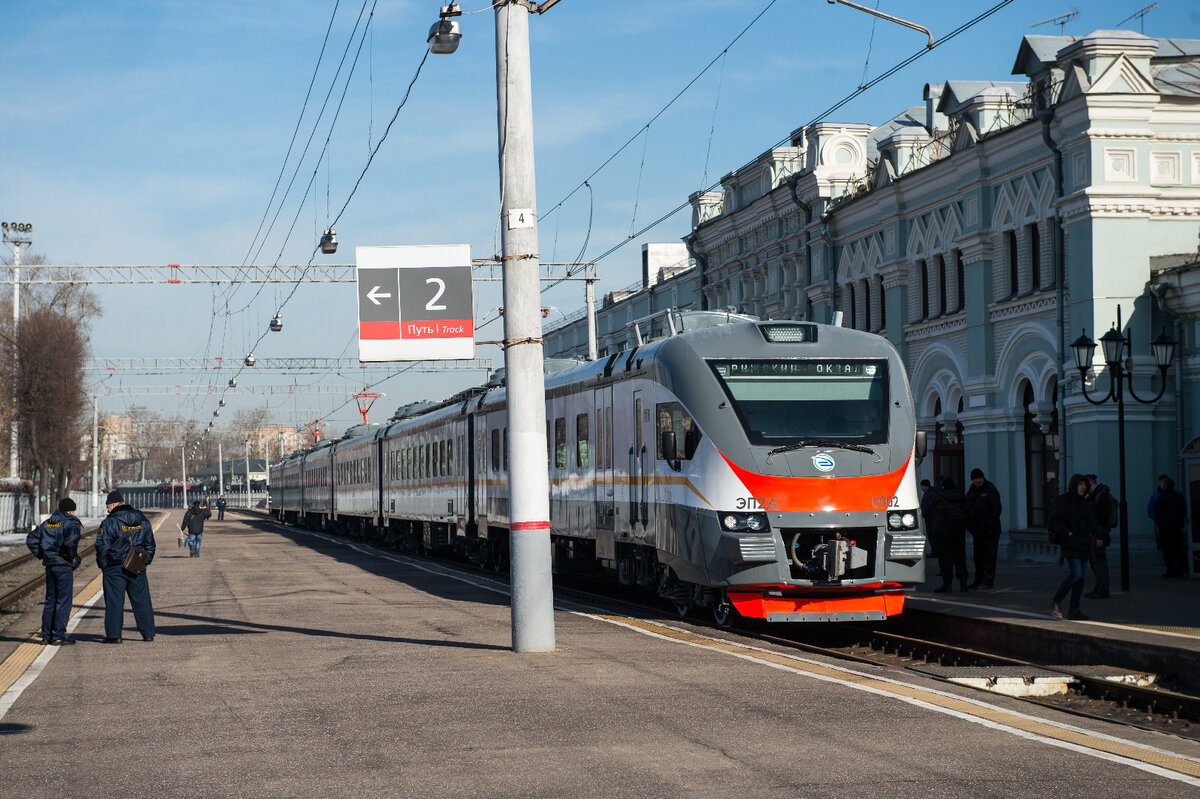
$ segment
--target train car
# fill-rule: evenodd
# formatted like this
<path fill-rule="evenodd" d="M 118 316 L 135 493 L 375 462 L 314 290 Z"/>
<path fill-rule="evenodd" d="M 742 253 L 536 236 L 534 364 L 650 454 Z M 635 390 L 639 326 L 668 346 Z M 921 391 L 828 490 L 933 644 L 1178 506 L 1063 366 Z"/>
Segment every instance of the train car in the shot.
<path fill-rule="evenodd" d="M 333 507 L 329 522 L 335 529 L 360 537 L 366 529 L 377 525 L 379 516 L 379 437 L 385 427 L 379 424 L 355 425 L 346 431 L 343 437 L 333 442 L 331 459 Z"/>
<path fill-rule="evenodd" d="M 381 437 L 381 451 L 384 464 L 381 495 L 382 521 L 388 540 L 413 550 L 427 551 L 447 548 L 463 551 L 468 517 L 468 499 L 469 439 L 466 410 L 471 392 L 466 392 L 440 404 L 422 403 L 401 407 L 394 416 L 391 425 Z"/>
<path fill-rule="evenodd" d="M 924 449 L 924 435 L 917 432 L 907 379 L 896 350 L 881 336 L 808 322 L 763 322 L 723 313 L 671 312 L 643 322 L 651 340 L 592 363 L 558 364 L 546 374 L 546 403 L 551 533 L 555 571 L 607 574 L 621 583 L 655 590 L 683 613 L 705 607 L 723 624 L 734 615 L 783 622 L 878 620 L 901 612 L 905 592 L 924 580 L 924 539 L 914 472 Z M 499 381 L 397 419 L 381 437 L 380 533 L 394 543 L 426 549 L 448 547 L 480 562 L 505 567 L 508 531 L 506 393 Z"/>
<path fill-rule="evenodd" d="M 333 467 L 332 463 L 333 441 L 325 440 L 319 442 L 302 457 L 300 474 L 301 484 L 301 492 L 299 506 L 299 523 L 314 529 L 325 529 L 330 526 L 333 518 Z"/>
<path fill-rule="evenodd" d="M 302 453 L 292 453 L 270 468 L 271 481 L 269 489 L 270 514 L 280 521 L 293 524 L 297 522 L 301 507 L 301 481 Z"/>

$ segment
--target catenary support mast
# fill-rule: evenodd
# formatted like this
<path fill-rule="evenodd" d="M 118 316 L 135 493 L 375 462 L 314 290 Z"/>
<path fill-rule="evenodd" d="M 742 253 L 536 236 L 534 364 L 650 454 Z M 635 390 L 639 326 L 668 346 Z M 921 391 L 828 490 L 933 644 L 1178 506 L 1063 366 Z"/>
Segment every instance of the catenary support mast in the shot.
<path fill-rule="evenodd" d="M 527 3 L 504 0 L 496 5 L 497 89 L 501 195 L 501 220 L 506 368 L 509 441 L 510 550 L 512 643 L 516 652 L 543 652 L 555 650 L 550 538 L 543 354 L 540 303 L 529 40 L 529 9 Z"/>

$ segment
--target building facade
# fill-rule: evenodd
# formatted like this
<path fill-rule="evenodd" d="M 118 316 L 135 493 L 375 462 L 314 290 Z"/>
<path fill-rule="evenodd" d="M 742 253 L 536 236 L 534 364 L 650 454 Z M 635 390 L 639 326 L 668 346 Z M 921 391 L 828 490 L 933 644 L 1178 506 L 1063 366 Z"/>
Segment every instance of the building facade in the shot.
<path fill-rule="evenodd" d="M 1200 501 L 1200 444 L 1197 433 L 1200 308 L 1200 41 L 1155 39 L 1126 31 L 1098 31 L 1084 37 L 1026 36 L 1018 47 L 1012 80 L 926 83 L 921 100 L 882 125 L 823 123 L 794 131 L 788 147 L 775 148 L 722 178 L 721 190 L 692 194 L 693 228 L 685 242 L 695 265 L 615 298 L 598 311 L 600 350 L 630 345 L 629 323 L 668 306 L 730 309 L 763 317 L 833 321 L 886 336 L 907 363 L 919 424 L 929 433 L 930 453 L 920 468 L 923 477 L 950 476 L 962 487 L 971 468 L 980 467 L 1002 492 L 1009 556 L 1053 557 L 1043 532 L 1050 505 L 1070 474 L 1095 472 L 1117 492 L 1120 481 L 1116 404 L 1093 405 L 1110 387 L 1100 348 L 1082 382 L 1069 345 L 1084 333 L 1096 341 L 1120 319 L 1131 348 L 1127 365 L 1138 397 L 1154 397 L 1162 382 L 1148 343 L 1165 330 L 1180 342 L 1162 398 L 1150 404 L 1124 401 L 1129 546 L 1136 558 L 1155 558 L 1154 527 L 1144 510 L 1159 474 L 1171 474 L 1188 498 Z M 578 354 L 580 320 L 570 320 L 546 332 L 547 354 Z M 1188 534 L 1200 572 L 1199 525 Z"/>

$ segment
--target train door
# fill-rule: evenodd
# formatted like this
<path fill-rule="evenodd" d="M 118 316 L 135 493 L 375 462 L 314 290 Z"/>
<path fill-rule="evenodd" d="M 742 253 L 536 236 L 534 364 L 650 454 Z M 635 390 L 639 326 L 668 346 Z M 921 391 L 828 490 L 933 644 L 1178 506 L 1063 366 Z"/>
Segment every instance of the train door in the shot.
<path fill-rule="evenodd" d="M 459 454 L 466 487 L 466 507 L 463 515 L 469 532 L 476 527 L 475 522 L 477 518 L 476 503 L 476 415 L 468 413 L 466 417 L 466 441 L 467 451 Z M 479 535 L 477 530 L 474 535 Z"/>
<path fill-rule="evenodd" d="M 612 439 L 613 425 L 613 389 L 611 385 L 594 391 L 594 417 L 596 433 L 596 456 L 594 460 L 596 473 L 594 488 L 595 526 L 600 531 L 607 531 L 607 540 L 612 541 L 614 526 L 614 495 L 615 491 L 613 461 L 613 443 Z M 602 536 L 598 532 L 598 547 Z"/>
<path fill-rule="evenodd" d="M 653 469 L 653 461 L 647 459 L 652 457 L 648 444 L 652 439 L 652 431 L 647 429 L 650 415 L 647 407 L 645 393 L 641 390 L 634 390 L 633 396 L 634 426 L 631 445 L 629 449 L 630 501 L 629 516 L 632 532 L 639 533 L 638 524 L 641 524 L 641 535 L 645 534 L 648 528 L 648 499 L 646 494 L 649 483 L 648 468 Z"/>

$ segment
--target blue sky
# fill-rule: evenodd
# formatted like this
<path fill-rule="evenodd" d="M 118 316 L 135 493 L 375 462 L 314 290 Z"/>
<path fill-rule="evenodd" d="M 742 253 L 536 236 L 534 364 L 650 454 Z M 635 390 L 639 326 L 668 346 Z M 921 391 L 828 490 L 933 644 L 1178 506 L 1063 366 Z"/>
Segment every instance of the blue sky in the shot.
<path fill-rule="evenodd" d="M 7 102 L 0 118 L 0 218 L 35 224 L 33 252 L 56 264 L 304 264 L 328 221 L 338 213 L 412 80 L 440 2 L 378 0 L 335 127 L 329 125 L 362 33 L 356 34 L 324 117 L 316 117 L 363 5 L 361 0 L 340 0 L 283 186 L 298 166 L 296 182 L 261 248 L 254 241 L 276 183 L 334 10 L 335 0 L 238 2 L 7 0 L 0 7 L 5 46 L 0 52 Z M 531 22 L 540 250 L 546 262 L 594 258 L 778 142 L 861 84 L 923 47 L 923 35 L 820 0 L 566 0 Z M 477 258 L 495 253 L 498 203 L 494 23 L 485 0 L 465 0 L 462 47 L 452 56 L 431 56 L 337 227 L 341 249 L 325 262 L 350 263 L 356 245 L 470 243 Z M 244 356 L 289 292 L 268 286 L 252 301 L 253 287 L 102 287 L 103 316 L 90 321 L 94 356 Z M 1007 80 L 1023 34 L 1058 34 L 1058 25 L 1030 26 L 1056 14 L 1079 11 L 1065 29 L 1071 36 L 1111 27 L 1146 4 L 1138 0 L 1056 4 L 1017 0 L 830 116 L 829 121 L 880 123 L 921 100 L 923 83 L 947 80 Z M 256 357 L 355 356 L 356 311 L 353 285 L 302 285 L 283 309 L 284 333 L 270 335 L 255 350 Z M 642 241 L 677 241 L 689 231 L 690 213 L 685 210 L 600 261 L 600 294 L 638 280 Z M 385 391 L 373 419 L 415 399 L 440 399 L 482 376 L 459 372 L 394 378 L 373 389 Z M 879 1 L 879 9 L 921 23 L 939 39 L 995 3 Z M 270 404 L 280 422 L 298 423 L 327 413 L 345 397 L 274 397 L 227 393 L 228 410 Z M 1162 0 L 1145 18 L 1146 35 L 1200 38 L 1200 7 L 1183 0 Z M 208 419 L 218 400 L 112 396 L 101 407 L 116 412 L 134 403 Z M 127 384 L 220 383 L 226 376 L 178 375 L 109 378 Z M 582 305 L 582 287 L 571 283 L 544 294 L 544 303 L 570 313 Z M 360 383 L 362 376 L 272 377 L 246 372 L 238 382 Z M 644 126 L 763 10 L 763 16 L 646 131 Z M 499 284 L 476 285 L 476 320 L 490 318 L 500 301 Z M 351 403 L 329 417 L 336 430 L 358 418 Z M 635 140 L 582 190 L 571 192 L 634 136 Z M 500 351 L 480 347 L 479 355 L 502 365 Z M 499 338 L 500 324 L 492 323 L 478 337 Z M 313 143 L 302 161 L 298 157 L 315 123 Z"/>

